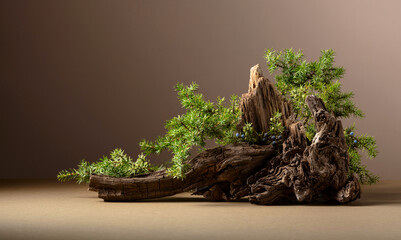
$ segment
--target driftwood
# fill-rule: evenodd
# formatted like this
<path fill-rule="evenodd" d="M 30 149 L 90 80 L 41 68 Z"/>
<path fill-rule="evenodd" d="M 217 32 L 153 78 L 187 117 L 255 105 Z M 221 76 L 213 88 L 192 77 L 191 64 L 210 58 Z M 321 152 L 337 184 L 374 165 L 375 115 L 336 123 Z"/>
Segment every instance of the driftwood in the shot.
<path fill-rule="evenodd" d="M 341 122 L 327 112 L 321 99 L 313 96 L 308 96 L 306 101 L 313 115 L 317 129 L 317 133 L 309 147 L 303 144 L 305 138 L 304 133 L 299 127 L 300 123 L 294 126 L 294 130 L 290 132 L 290 135 L 284 143 L 283 153 L 271 160 L 267 166 L 247 180 L 251 190 L 249 197 L 250 202 L 260 204 L 269 204 L 281 202 L 310 202 L 316 200 L 324 200 L 328 201 L 335 200 L 341 203 L 349 202 L 360 197 L 360 188 L 358 180 L 355 176 L 348 177 L 349 163 L 349 158 L 345 141 Z"/>
<path fill-rule="evenodd" d="M 194 190 L 194 194 L 201 194 L 206 198 L 212 200 L 233 200 L 241 198 L 249 192 L 238 191 L 241 186 L 246 185 L 247 178 L 255 173 L 278 153 L 271 145 L 258 146 L 260 145 L 250 145 L 242 143 L 232 145 L 222 146 L 206 150 L 190 160 L 191 169 L 186 174 L 184 180 L 171 178 L 164 170 L 151 173 L 130 178 L 117 178 L 99 175 L 92 175 L 90 179 L 89 190 L 98 191 L 99 197 L 109 201 L 126 201 L 162 197 L 176 194 L 183 191 Z"/>
<path fill-rule="evenodd" d="M 291 106 L 277 91 L 271 83 L 264 78 L 258 65 L 251 69 L 251 79 L 248 93 L 243 95 L 241 103 L 243 113 L 241 125 L 250 121 L 259 132 L 267 132 L 270 118 L 276 111 L 282 112 L 286 128 L 286 132 L 282 145 L 250 145 L 246 143 L 241 143 L 208 149 L 198 155 L 189 161 L 191 168 L 186 174 L 184 180 L 171 178 L 164 170 L 128 178 L 116 178 L 98 175 L 91 175 L 89 189 L 98 192 L 99 197 L 107 201 L 129 201 L 163 197 L 186 191 L 193 191 L 193 194 L 202 195 L 207 199 L 214 201 L 232 201 L 247 196 L 252 204 L 272 204 L 290 202 L 332 201 L 342 203 L 352 201 L 360 197 L 360 186 L 356 175 L 349 176 L 349 158 L 341 122 L 327 111 L 322 100 L 314 96 L 308 96 L 306 101 L 315 121 L 317 133 L 312 142 L 308 143 L 302 123 L 293 121 Z"/>

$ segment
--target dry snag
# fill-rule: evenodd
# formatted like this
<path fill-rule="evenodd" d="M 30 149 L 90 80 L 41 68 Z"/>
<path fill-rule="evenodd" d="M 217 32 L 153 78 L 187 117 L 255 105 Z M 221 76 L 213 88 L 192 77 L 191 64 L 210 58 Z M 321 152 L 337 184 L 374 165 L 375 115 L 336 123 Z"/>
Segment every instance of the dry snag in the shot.
<path fill-rule="evenodd" d="M 183 180 L 170 177 L 164 170 L 127 178 L 118 178 L 101 175 L 91 175 L 89 189 L 98 192 L 98 196 L 106 201 L 131 201 L 169 196 L 186 191 L 193 191 L 193 194 L 202 195 L 207 199 L 214 201 L 230 201 L 237 200 L 243 197 L 248 197 L 251 203 L 260 204 L 272 204 L 292 202 L 332 201 L 341 203 L 345 203 L 355 200 L 360 197 L 360 187 L 357 177 L 353 175 L 349 176 L 349 158 L 341 121 L 337 119 L 327 111 L 322 100 L 314 96 L 307 96 L 306 101 L 315 122 L 317 133 L 309 145 L 302 122 L 293 121 L 291 105 L 283 98 L 268 79 L 264 77 L 258 65 L 251 68 L 251 73 L 248 93 L 243 94 L 240 105 L 242 113 L 242 120 L 240 124 L 252 123 L 256 131 L 266 132 L 269 127 L 270 119 L 276 111 L 281 111 L 286 129 L 282 146 L 264 145 L 252 145 L 245 143 L 239 143 L 207 149 L 193 158 L 189 162 L 191 168 L 185 175 Z"/>

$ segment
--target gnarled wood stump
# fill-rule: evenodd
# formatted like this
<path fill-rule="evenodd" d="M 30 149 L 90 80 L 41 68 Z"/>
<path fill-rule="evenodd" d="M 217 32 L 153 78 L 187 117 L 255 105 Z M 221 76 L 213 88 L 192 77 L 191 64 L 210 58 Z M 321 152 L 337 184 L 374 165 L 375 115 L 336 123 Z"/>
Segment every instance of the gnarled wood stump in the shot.
<path fill-rule="evenodd" d="M 174 179 L 163 170 L 144 175 L 135 176 L 130 178 L 116 178 L 98 175 L 91 175 L 89 189 L 98 192 L 99 197 L 107 201 L 129 201 L 163 197 L 190 190 L 210 200 L 217 201 L 229 201 L 248 196 L 250 202 L 257 204 L 271 204 L 287 202 L 335 201 L 341 203 L 352 201 L 360 197 L 360 186 L 356 176 L 349 176 L 349 158 L 341 122 L 327 111 L 322 100 L 314 96 L 308 96 L 306 101 L 315 121 L 317 132 L 311 144 L 308 144 L 304 128 L 301 122 L 294 122 L 291 106 L 278 92 L 274 87 L 263 75 L 258 65 L 251 69 L 249 92 L 242 96 L 241 108 L 243 112 L 241 125 L 250 121 L 258 132 L 268 132 L 271 116 L 277 111 L 282 112 L 285 125 L 287 129 L 282 146 L 262 145 L 250 145 L 246 143 L 241 143 L 208 149 L 198 155 L 189 161 L 191 168 L 186 174 L 184 179 Z"/>
<path fill-rule="evenodd" d="M 303 131 L 295 130 L 291 132 L 284 144 L 284 151 L 260 171 L 248 179 L 248 183 L 251 188 L 249 198 L 250 202 L 260 204 L 269 204 L 288 201 L 309 202 L 322 199 L 330 201 L 335 200 L 341 203 L 349 202 L 360 197 L 360 188 L 359 183 L 355 176 L 348 177 L 349 167 L 349 158 L 345 141 L 341 122 L 327 112 L 321 99 L 313 96 L 308 96 L 306 100 L 315 120 L 317 132 L 310 146 L 306 146 L 303 144 L 305 137 Z M 294 129 L 299 129 L 295 125 Z"/>

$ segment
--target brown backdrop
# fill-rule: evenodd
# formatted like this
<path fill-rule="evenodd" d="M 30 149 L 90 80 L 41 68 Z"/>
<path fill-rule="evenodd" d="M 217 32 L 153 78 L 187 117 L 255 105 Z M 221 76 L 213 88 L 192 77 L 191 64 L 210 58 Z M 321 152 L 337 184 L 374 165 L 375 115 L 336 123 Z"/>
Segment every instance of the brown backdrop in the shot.
<path fill-rule="evenodd" d="M 1 149 L 0 178 L 52 178 L 61 169 L 74 167 L 80 159 L 95 160 L 116 147 L 121 147 L 135 157 L 139 152 L 138 142 L 143 138 L 152 139 L 162 133 L 165 120 L 182 112 L 173 91 L 176 82 L 188 83 L 195 81 L 201 85 L 200 91 L 209 99 L 247 92 L 249 68 L 259 62 L 267 73 L 262 54 L 266 48 L 281 49 L 287 47 L 302 49 L 310 59 L 316 59 L 320 49 L 333 48 L 337 54 L 337 63 L 347 68 L 347 74 L 343 81 L 344 90 L 354 90 L 356 104 L 365 111 L 367 118 L 356 121 L 360 133 L 375 135 L 381 152 L 377 159 L 365 162 L 371 170 L 385 179 L 400 179 L 401 162 L 398 157 L 401 114 L 399 90 L 401 86 L 399 74 L 401 50 L 401 1 L 203 1 L 1 1 L 0 9 Z"/>

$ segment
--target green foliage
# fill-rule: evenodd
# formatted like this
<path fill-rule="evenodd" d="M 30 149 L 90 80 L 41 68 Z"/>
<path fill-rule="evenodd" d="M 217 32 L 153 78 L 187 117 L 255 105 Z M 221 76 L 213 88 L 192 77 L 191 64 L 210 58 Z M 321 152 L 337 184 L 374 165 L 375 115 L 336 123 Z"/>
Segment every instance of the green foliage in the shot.
<path fill-rule="evenodd" d="M 250 144 L 272 144 L 277 147 L 282 141 L 282 135 L 285 129 L 282 122 L 282 115 L 280 112 L 276 112 L 272 118 L 270 118 L 270 127 L 267 133 L 260 132 L 260 133 L 255 131 L 251 123 L 247 123 L 244 125 L 241 133 L 235 133 L 239 141 L 246 142 Z"/>
<path fill-rule="evenodd" d="M 140 154 L 134 163 L 131 158 L 125 154 L 123 150 L 117 148 L 110 153 L 110 157 L 104 156 L 97 162 L 89 163 L 82 159 L 77 169 L 63 170 L 58 173 L 57 177 L 59 181 L 66 181 L 75 180 L 79 183 L 88 182 L 91 174 L 101 174 L 110 176 L 115 177 L 128 177 L 134 175 L 146 173 L 150 171 L 155 169 L 155 167 L 152 167 L 143 154 Z"/>
<path fill-rule="evenodd" d="M 60 181 L 67 181 L 74 180 L 78 183 L 88 182 L 90 176 L 92 172 L 93 174 L 93 167 L 89 163 L 84 160 L 81 160 L 80 164 L 79 164 L 77 169 L 63 170 L 58 173 L 57 178 Z"/>
<path fill-rule="evenodd" d="M 283 132 L 285 128 L 284 127 L 282 121 L 282 115 L 280 112 L 276 112 L 270 120 L 270 126 L 269 130 L 268 135 L 273 136 L 277 136 L 282 135 Z"/>
<path fill-rule="evenodd" d="M 195 93 L 198 89 L 198 84 L 192 83 L 189 87 L 179 83 L 175 88 L 178 94 L 179 100 L 183 108 L 186 109 L 186 113 L 167 121 L 165 127 L 167 131 L 164 136 L 159 136 L 154 142 L 145 140 L 140 142 L 140 146 L 145 155 L 162 152 L 164 150 L 172 151 L 173 157 L 171 160 L 171 166 L 167 169 L 168 173 L 174 177 L 183 178 L 185 172 L 189 167 L 186 161 L 190 155 L 190 149 L 195 146 L 204 147 L 206 138 L 214 140 L 217 144 L 224 145 L 239 141 L 234 136 L 237 124 L 240 118 L 240 111 L 238 105 L 238 96 L 232 96 L 228 107 L 224 106 L 225 98 L 218 98 L 216 104 L 209 101 L 205 101 L 202 94 Z"/>
<path fill-rule="evenodd" d="M 134 163 L 134 165 L 132 169 L 131 167 L 132 174 L 130 175 L 135 175 L 147 173 L 151 170 L 153 170 L 157 169 L 156 167 L 152 166 L 146 158 L 146 156 L 142 153 L 140 154 L 139 154 L 137 159 Z"/>
<path fill-rule="evenodd" d="M 309 141 L 312 141 L 313 138 L 316 134 L 317 133 L 316 128 L 314 123 L 311 123 L 305 126 L 305 134 Z"/>
<path fill-rule="evenodd" d="M 352 125 L 344 130 L 344 134 L 348 148 L 348 151 L 350 159 L 350 173 L 357 173 L 359 177 L 360 182 L 366 184 L 370 184 L 375 183 L 380 179 L 368 170 L 366 168 L 361 162 L 361 158 L 360 151 L 364 151 L 371 160 L 376 157 L 378 153 L 375 139 L 372 136 L 364 135 L 357 136 L 354 132 L 355 132 L 355 125 Z"/>
<path fill-rule="evenodd" d="M 250 144 L 256 144 L 260 142 L 262 138 L 263 133 L 257 133 L 254 129 L 252 125 L 252 123 L 246 123 L 243 127 L 243 129 L 242 133 L 244 136 L 243 141 L 244 141 Z"/>
<path fill-rule="evenodd" d="M 341 67 L 334 67 L 334 50 L 322 50 L 321 55 L 317 61 L 307 62 L 304 58 L 302 51 L 295 52 L 291 49 L 285 49 L 283 53 L 270 50 L 266 50 L 265 57 L 270 73 L 276 71 L 278 67 L 282 73 L 276 75 L 277 87 L 287 98 L 292 104 L 297 117 L 307 123 L 311 118 L 311 113 L 305 102 L 306 95 L 315 95 L 319 97 L 324 101 L 329 112 L 332 112 L 337 118 L 347 118 L 351 116 L 359 117 L 363 117 L 361 110 L 357 108 L 352 101 L 353 93 L 349 92 L 342 93 L 341 89 L 341 85 L 338 80 L 343 77 L 345 70 Z"/>
<path fill-rule="evenodd" d="M 330 49 L 321 51 L 321 55 L 317 61 L 305 61 L 304 54 L 300 51 L 296 52 L 289 48 L 279 52 L 268 49 L 265 53 L 265 58 L 267 62 L 268 68 L 271 73 L 280 70 L 280 73 L 275 75 L 276 81 L 276 85 L 282 94 L 291 102 L 296 117 L 304 123 L 306 131 L 307 138 L 311 141 L 315 135 L 316 131 L 310 111 L 305 102 L 306 96 L 310 95 L 314 95 L 321 98 L 325 103 L 327 110 L 332 113 L 338 118 L 363 117 L 362 111 L 356 107 L 352 100 L 354 94 L 351 92 L 342 92 L 339 80 L 343 77 L 345 72 L 344 68 L 334 66 L 334 51 Z M 369 157 L 375 157 L 377 152 L 374 138 L 370 136 L 365 135 L 358 137 L 357 144 L 354 144 L 354 139 L 349 144 L 349 153 L 351 161 L 351 171 L 358 174 L 362 183 L 373 183 L 379 179 L 369 172 L 361 163 L 359 150 L 367 150 Z"/>

